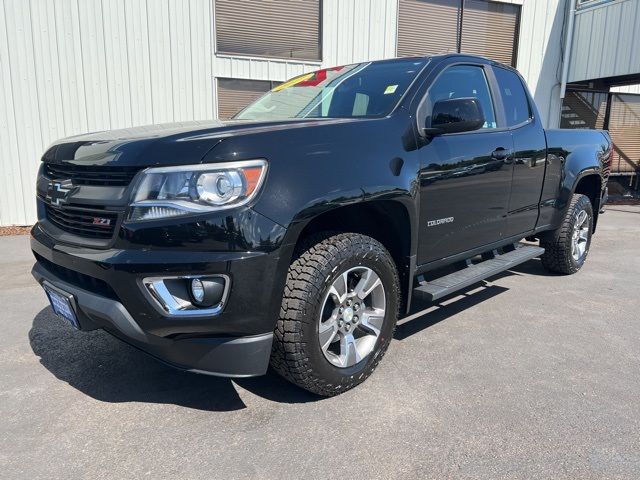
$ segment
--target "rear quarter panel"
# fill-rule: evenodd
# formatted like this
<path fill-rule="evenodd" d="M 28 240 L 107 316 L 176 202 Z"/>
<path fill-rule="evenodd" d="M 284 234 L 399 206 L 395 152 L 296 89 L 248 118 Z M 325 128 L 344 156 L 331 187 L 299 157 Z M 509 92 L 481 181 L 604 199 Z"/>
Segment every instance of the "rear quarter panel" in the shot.
<path fill-rule="evenodd" d="M 560 223 L 565 213 L 572 195 L 581 179 L 588 175 L 599 175 L 602 192 L 605 188 L 609 173 L 609 169 L 611 140 L 607 132 L 599 130 L 589 130 L 551 129 L 545 131 L 547 144 L 547 168 L 542 192 L 540 215 L 538 223 L 540 229 L 555 229 Z"/>

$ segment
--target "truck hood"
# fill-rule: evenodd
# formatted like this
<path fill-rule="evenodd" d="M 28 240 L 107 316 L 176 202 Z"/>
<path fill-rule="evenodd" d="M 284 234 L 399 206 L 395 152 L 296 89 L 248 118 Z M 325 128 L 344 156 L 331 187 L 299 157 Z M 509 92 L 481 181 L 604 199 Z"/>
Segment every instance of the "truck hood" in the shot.
<path fill-rule="evenodd" d="M 208 152 L 229 137 L 266 133 L 272 131 L 313 127 L 320 125 L 354 122 L 358 119 L 293 119 L 282 121 L 221 121 L 217 120 L 184 122 L 144 126 L 84 134 L 60 140 L 51 145 L 41 159 L 46 162 L 102 166 L 137 166 L 141 167 L 199 163 Z"/>

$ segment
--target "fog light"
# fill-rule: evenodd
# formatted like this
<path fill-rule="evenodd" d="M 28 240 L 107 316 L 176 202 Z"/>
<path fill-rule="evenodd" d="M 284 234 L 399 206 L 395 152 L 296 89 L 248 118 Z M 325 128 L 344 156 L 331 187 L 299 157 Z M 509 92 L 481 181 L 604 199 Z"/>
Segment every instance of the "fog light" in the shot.
<path fill-rule="evenodd" d="M 222 312 L 229 292 L 231 279 L 225 274 L 213 274 L 209 276 L 196 277 L 186 276 L 164 277 L 145 277 L 142 282 L 151 298 L 162 310 L 171 316 L 188 316 L 217 315 Z"/>
<path fill-rule="evenodd" d="M 205 289 L 203 284 L 200 279 L 193 279 L 191 282 L 191 293 L 195 302 L 199 304 L 203 302 L 205 295 Z"/>
<path fill-rule="evenodd" d="M 191 299 L 194 305 L 201 308 L 204 307 L 210 307 L 221 302 L 223 296 L 225 284 L 225 279 L 218 277 L 212 278 L 195 278 L 190 280 L 189 287 Z"/>

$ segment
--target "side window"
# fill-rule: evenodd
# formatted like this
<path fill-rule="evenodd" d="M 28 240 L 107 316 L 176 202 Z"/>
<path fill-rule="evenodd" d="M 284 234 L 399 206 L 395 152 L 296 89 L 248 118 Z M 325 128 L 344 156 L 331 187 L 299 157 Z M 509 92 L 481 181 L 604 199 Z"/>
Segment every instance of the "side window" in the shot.
<path fill-rule="evenodd" d="M 488 84 L 483 67 L 468 65 L 458 65 L 446 69 L 436 80 L 429 90 L 429 99 L 432 106 L 439 100 L 448 99 L 474 97 L 478 99 L 481 105 L 486 120 L 483 128 L 488 129 L 497 128 L 494 108 Z"/>
<path fill-rule="evenodd" d="M 504 68 L 496 67 L 494 71 L 504 105 L 507 124 L 509 127 L 520 124 L 531 118 L 531 111 L 525 90 L 521 80 L 517 74 Z"/>

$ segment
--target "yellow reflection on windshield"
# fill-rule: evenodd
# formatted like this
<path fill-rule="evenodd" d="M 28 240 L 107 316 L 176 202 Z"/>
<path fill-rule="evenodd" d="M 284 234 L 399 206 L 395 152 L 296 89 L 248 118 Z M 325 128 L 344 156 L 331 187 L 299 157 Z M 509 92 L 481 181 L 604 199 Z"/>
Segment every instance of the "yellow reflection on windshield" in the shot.
<path fill-rule="evenodd" d="M 297 77 L 294 78 L 286 82 L 279 85 L 272 89 L 273 92 L 277 92 L 285 89 L 307 80 L 313 77 L 315 73 L 311 73 Z"/>

